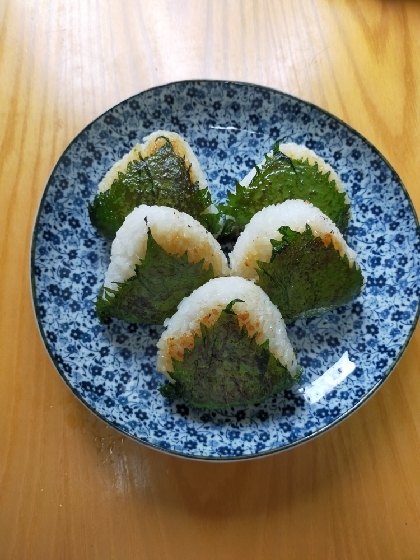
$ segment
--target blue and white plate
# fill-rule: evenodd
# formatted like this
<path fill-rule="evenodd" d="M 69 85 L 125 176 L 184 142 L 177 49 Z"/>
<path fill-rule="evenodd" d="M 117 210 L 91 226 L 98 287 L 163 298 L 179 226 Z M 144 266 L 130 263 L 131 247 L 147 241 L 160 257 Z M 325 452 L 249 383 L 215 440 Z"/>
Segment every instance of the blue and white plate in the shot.
<path fill-rule="evenodd" d="M 407 192 L 393 169 L 370 143 L 342 121 L 311 104 L 278 91 L 256 85 L 218 81 L 186 81 L 153 88 L 118 104 L 86 127 L 69 145 L 54 168 L 40 203 L 32 240 L 32 289 L 36 316 L 45 345 L 58 371 L 70 388 L 92 411 L 120 431 L 149 446 L 185 457 L 218 460 L 258 457 L 283 450 L 310 439 L 343 420 L 377 390 L 397 364 L 414 330 L 419 314 L 420 278 L 420 238 L 417 218 Z M 102 239 L 90 224 L 86 205 L 94 196 L 98 183 L 109 168 L 147 134 L 158 129 L 174 130 L 189 141 L 208 177 L 213 196 L 220 201 L 279 138 L 304 144 L 326 159 L 338 172 L 351 199 L 353 215 L 348 232 L 348 244 L 356 250 L 367 282 L 363 295 L 349 305 L 314 319 L 298 321 L 287 330 L 304 370 L 302 387 L 279 394 L 258 405 L 212 412 L 192 409 L 182 402 L 168 403 L 157 390 L 164 378 L 155 370 L 156 344 L 163 327 L 136 325 L 114 320 L 110 325 L 99 325 L 92 303 L 102 283 L 109 259 L 110 243 Z"/>

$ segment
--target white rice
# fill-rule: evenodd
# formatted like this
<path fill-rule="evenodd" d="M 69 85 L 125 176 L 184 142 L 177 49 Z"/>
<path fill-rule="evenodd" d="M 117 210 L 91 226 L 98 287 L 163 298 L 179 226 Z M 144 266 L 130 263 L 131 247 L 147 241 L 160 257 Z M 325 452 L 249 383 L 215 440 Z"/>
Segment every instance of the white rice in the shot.
<path fill-rule="evenodd" d="M 229 256 L 232 274 L 254 280 L 258 279 L 258 274 L 256 273 L 257 261 L 269 262 L 272 255 L 272 246 L 270 240 L 281 240 L 282 236 L 277 230 L 282 226 L 287 226 L 297 232 L 303 232 L 308 224 L 314 236 L 322 238 L 325 246 L 332 242 L 334 247 L 339 253 L 342 258 L 346 254 L 352 267 L 356 260 L 356 252 L 349 248 L 340 232 L 331 220 L 318 209 L 310 203 L 302 200 L 288 200 L 280 204 L 268 206 L 255 214 L 242 232 Z"/>
<path fill-rule="evenodd" d="M 262 345 L 268 338 L 270 351 L 294 376 L 297 372 L 297 361 L 292 347 L 288 339 L 284 323 L 281 314 L 262 289 L 251 282 L 239 277 L 229 277 L 210 280 L 181 301 L 175 314 L 164 322 L 166 329 L 158 343 L 157 369 L 171 379 L 169 374 L 173 369 L 171 357 L 182 361 L 185 348 L 193 349 L 194 345 L 194 338 L 196 334 L 201 335 L 200 323 L 210 326 L 216 321 L 222 311 L 233 299 L 240 299 L 244 301 L 235 303 L 232 309 L 238 317 L 240 326 L 246 325 L 250 337 L 257 333 L 256 342 Z"/>
<path fill-rule="evenodd" d="M 178 133 L 162 130 L 158 130 L 143 138 L 143 144 L 137 143 L 122 159 L 115 163 L 98 185 L 98 192 L 103 192 L 109 189 L 120 172 L 125 173 L 129 162 L 139 159 L 139 155 L 143 158 L 149 157 L 160 147 L 164 144 L 166 138 L 170 141 L 176 154 L 185 158 L 186 167 L 190 167 L 190 178 L 193 183 L 198 182 L 200 190 L 208 187 L 206 177 L 200 165 L 196 156 L 187 142 Z"/>
<path fill-rule="evenodd" d="M 335 181 L 337 191 L 342 192 L 346 194 L 345 202 L 350 205 L 350 201 L 345 191 L 339 176 L 329 164 L 312 150 L 303 145 L 299 145 L 295 143 L 291 142 L 282 144 L 279 147 L 280 151 L 290 158 L 295 160 L 302 161 L 308 160 L 309 165 L 313 165 L 318 164 L 319 171 L 324 174 L 330 173 L 330 179 Z M 248 186 L 256 173 L 255 166 L 242 180 L 240 183 L 243 186 Z M 264 165 L 265 161 L 265 159 L 257 166 L 260 168 Z M 273 151 L 271 151 L 266 155 L 272 157 L 273 155 Z"/>
<path fill-rule="evenodd" d="M 169 207 L 140 205 L 130 213 L 117 233 L 111 248 L 111 260 L 105 277 L 104 286 L 113 289 L 117 288 L 115 283 L 124 281 L 134 275 L 136 266 L 145 255 L 147 247 L 147 232 L 149 227 L 156 242 L 168 253 L 180 256 L 187 252 L 189 263 L 196 263 L 204 259 L 203 269 L 207 269 L 211 263 L 215 276 L 229 275 L 229 271 L 226 258 L 221 249 L 219 244 L 207 230 L 197 221 L 189 215 Z"/>

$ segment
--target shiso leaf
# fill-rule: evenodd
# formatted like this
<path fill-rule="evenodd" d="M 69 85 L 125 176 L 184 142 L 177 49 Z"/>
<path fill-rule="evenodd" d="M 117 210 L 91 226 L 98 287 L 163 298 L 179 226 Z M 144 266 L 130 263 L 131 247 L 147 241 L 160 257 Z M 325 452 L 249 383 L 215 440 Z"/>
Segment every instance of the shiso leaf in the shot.
<path fill-rule="evenodd" d="M 163 324 L 164 320 L 174 314 L 180 301 L 206 282 L 214 277 L 213 268 L 211 263 L 206 271 L 203 267 L 204 259 L 197 263 L 189 263 L 187 253 L 180 257 L 167 253 L 154 239 L 149 228 L 146 253 L 144 259 L 140 261 L 135 270 L 135 275 L 124 282 L 118 284 L 118 290 L 103 287 L 95 303 L 97 315 L 101 322 L 111 317 L 131 322 L 145 324 Z"/>
<path fill-rule="evenodd" d="M 244 300 L 238 299 L 234 299 L 228 304 L 224 310 L 227 313 L 234 314 L 233 307 L 236 303 L 240 302 L 244 302 Z"/>
<path fill-rule="evenodd" d="M 272 157 L 267 155 L 261 169 L 256 165 L 256 173 L 248 186 L 244 186 L 236 182 L 236 192 L 228 192 L 226 203 L 218 205 L 218 209 L 224 217 L 224 224 L 220 238 L 224 240 L 235 240 L 256 212 L 269 205 L 281 203 L 289 199 L 301 199 L 310 202 L 330 218 L 337 226 L 340 231 L 344 232 L 347 228 L 350 216 L 350 206 L 346 201 L 346 194 L 336 190 L 336 182 L 330 178 L 330 173 L 325 174 L 319 171 L 318 164 L 310 165 L 307 159 L 303 161 L 292 159 L 281 152 L 280 147 L 280 140 L 274 145 Z"/>
<path fill-rule="evenodd" d="M 232 310 L 234 303 L 240 300 L 233 300 L 210 328 L 201 323 L 201 336 L 195 335 L 193 350 L 185 349 L 183 361 L 172 359 L 174 371 L 169 373 L 176 383 L 168 383 L 160 387 L 161 394 L 168 399 L 181 398 L 196 408 L 218 409 L 230 406 L 251 404 L 264 401 L 269 396 L 289 388 L 300 379 L 300 370 L 295 377 L 270 353 L 268 340 L 260 345 L 255 341 L 256 335 L 250 337 L 245 326 L 240 328 L 237 316 Z"/>
<path fill-rule="evenodd" d="M 141 204 L 173 207 L 178 210 L 189 214 L 201 223 L 210 233 L 214 233 L 218 230 L 219 214 L 203 214 L 203 211 L 211 205 L 211 196 L 208 188 L 200 189 L 198 183 L 193 183 L 190 178 L 189 171 L 184 158 L 176 154 L 170 141 L 165 137 L 165 143 L 157 149 L 155 153 L 143 160 L 139 154 L 139 159 L 129 163 L 125 173 L 120 172 L 109 189 L 96 195 L 92 203 L 87 204 L 91 222 L 98 230 L 101 235 L 112 240 L 123 223 L 126 216 L 135 208 Z"/>
<path fill-rule="evenodd" d="M 289 323 L 300 318 L 306 318 L 318 315 L 347 303 L 359 295 L 363 285 L 363 278 L 361 270 L 354 263 L 351 267 L 346 254 L 342 258 L 331 242 L 326 246 L 322 239 L 313 235 L 311 229 L 308 225 L 303 233 L 295 232 L 285 225 L 278 230 L 284 237 L 279 241 L 271 240 L 273 250 L 271 259 L 269 263 L 257 261 L 259 267 L 257 271 L 259 278 L 256 283 L 265 291 L 275 305 L 279 308 L 285 322 Z"/>
<path fill-rule="evenodd" d="M 198 217 L 192 216 L 204 226 L 207 231 L 211 233 L 217 239 L 222 227 L 221 222 L 222 217 L 219 211 L 216 213 L 202 213 Z M 210 198 L 206 198 L 206 201 L 211 199 Z"/>

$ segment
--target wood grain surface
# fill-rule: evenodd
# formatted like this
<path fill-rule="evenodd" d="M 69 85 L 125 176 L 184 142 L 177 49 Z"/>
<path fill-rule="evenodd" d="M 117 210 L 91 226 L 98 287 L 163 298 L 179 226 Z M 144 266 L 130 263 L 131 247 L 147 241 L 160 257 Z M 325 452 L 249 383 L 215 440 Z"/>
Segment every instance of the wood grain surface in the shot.
<path fill-rule="evenodd" d="M 377 394 L 341 425 L 301 447 L 260 460 L 220 465 L 183 460 L 150 450 L 124 437 L 95 417 L 72 395 L 55 370 L 40 339 L 32 309 L 28 269 L 30 238 L 39 199 L 55 162 L 73 137 L 97 115 L 126 97 L 157 84 L 188 78 L 219 78 L 254 82 L 275 87 L 313 102 L 342 118 L 373 142 L 400 174 L 418 211 L 420 207 L 418 156 L 420 145 L 420 3 L 416 0 L 6 0 L 0 1 L 0 273 L 0 556 L 1 560 L 265 559 L 420 559 L 420 329 L 393 374 Z"/>

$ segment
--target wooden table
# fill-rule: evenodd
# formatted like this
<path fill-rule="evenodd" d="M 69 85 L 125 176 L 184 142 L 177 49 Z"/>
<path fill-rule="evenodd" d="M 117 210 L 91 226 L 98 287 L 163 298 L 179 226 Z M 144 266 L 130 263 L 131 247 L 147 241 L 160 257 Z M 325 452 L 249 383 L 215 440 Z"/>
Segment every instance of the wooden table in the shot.
<path fill-rule="evenodd" d="M 0 4 L 0 107 L 1 123 L 0 194 L 1 198 L 0 391 L 0 558 L 4 560 L 259 559 L 419 559 L 420 555 L 420 334 L 419 328 L 391 378 L 371 400 L 338 427 L 302 446 L 266 459 L 221 465 L 188 461 L 158 453 L 127 439 L 95 417 L 71 393 L 56 372 L 40 339 L 31 304 L 28 268 L 30 237 L 38 203 L 53 164 L 74 136 L 97 115 L 126 97 L 155 85 L 187 78 L 218 78 L 255 82 L 289 92 L 315 103 L 342 118 L 374 143 L 400 174 L 419 212 L 420 202 L 418 159 L 420 140 L 420 3 L 415 0 L 103 0 L 3 0 Z"/>

